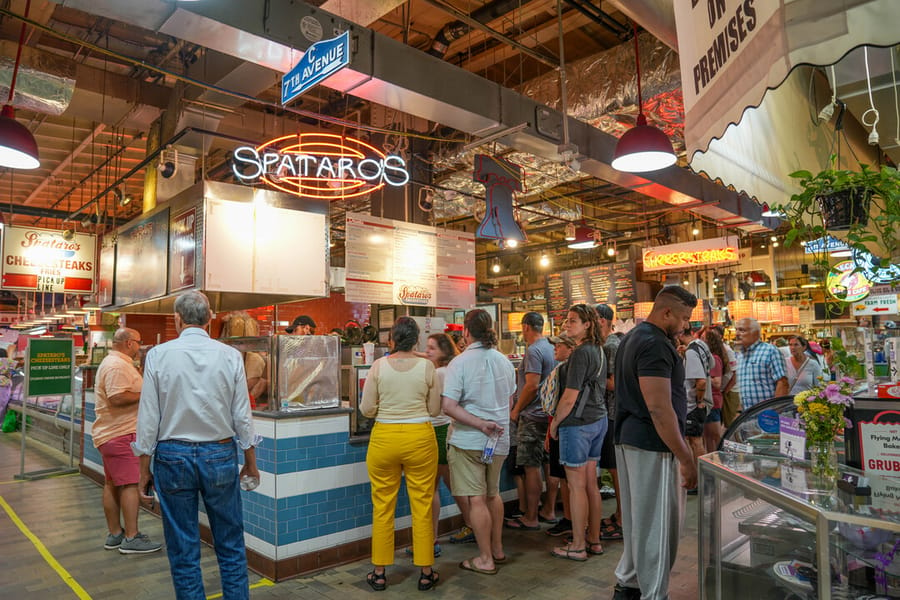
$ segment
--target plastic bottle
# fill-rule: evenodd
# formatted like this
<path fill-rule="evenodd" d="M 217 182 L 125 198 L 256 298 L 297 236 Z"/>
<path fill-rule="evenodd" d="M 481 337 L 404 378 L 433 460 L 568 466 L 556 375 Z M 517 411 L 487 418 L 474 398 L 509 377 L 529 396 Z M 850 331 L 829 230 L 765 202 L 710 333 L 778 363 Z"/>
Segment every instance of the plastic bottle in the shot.
<path fill-rule="evenodd" d="M 260 483 L 259 478 L 253 476 L 245 475 L 240 478 L 240 486 L 242 490 L 247 491 L 251 491 L 257 488 Z"/>
<path fill-rule="evenodd" d="M 485 464 L 491 464 L 493 461 L 494 452 L 500 438 L 500 432 L 498 431 L 488 436 L 487 440 L 484 447 L 481 462 Z"/>

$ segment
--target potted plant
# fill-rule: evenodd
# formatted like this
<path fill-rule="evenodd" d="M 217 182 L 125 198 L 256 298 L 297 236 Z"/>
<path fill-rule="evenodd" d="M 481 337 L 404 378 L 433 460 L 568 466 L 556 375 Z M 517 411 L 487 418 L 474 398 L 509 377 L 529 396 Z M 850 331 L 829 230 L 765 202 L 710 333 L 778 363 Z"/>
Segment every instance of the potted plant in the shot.
<path fill-rule="evenodd" d="M 859 171 L 834 168 L 835 157 L 831 156 L 832 167 L 815 174 L 804 170 L 793 172 L 789 176 L 800 181 L 801 191 L 793 195 L 789 203 L 778 207 L 792 224 L 784 242 L 789 245 L 798 239 L 817 239 L 837 230 L 847 232 L 843 237 L 852 249 L 893 257 L 900 246 L 900 174 L 896 169 L 887 165 L 876 169 L 864 164 Z M 827 269 L 827 254 L 824 263 Z"/>

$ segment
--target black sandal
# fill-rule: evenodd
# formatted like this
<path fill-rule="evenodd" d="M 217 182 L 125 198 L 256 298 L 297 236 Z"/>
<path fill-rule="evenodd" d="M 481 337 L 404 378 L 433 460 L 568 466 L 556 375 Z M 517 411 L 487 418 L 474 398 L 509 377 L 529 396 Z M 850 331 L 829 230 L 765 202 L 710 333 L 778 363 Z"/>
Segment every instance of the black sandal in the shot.
<path fill-rule="evenodd" d="M 439 580 L 439 573 L 432 569 L 431 574 L 426 574 L 422 571 L 420 571 L 420 575 L 418 583 L 418 589 L 421 591 L 426 591 L 431 589 L 436 586 Z"/>
<path fill-rule="evenodd" d="M 371 586 L 373 590 L 378 591 L 384 591 L 386 588 L 386 572 L 378 573 L 373 569 L 373 571 L 367 574 L 366 579 L 367 583 Z"/>

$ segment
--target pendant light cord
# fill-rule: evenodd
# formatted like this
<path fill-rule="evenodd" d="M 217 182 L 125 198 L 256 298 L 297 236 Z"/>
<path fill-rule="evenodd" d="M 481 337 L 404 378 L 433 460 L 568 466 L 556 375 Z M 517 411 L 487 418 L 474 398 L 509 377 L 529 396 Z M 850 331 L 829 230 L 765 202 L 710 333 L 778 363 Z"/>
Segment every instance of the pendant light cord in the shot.
<path fill-rule="evenodd" d="M 21 58 L 22 50 L 24 45 L 27 23 L 23 20 L 21 28 L 16 56 L 9 91 L 7 105 L 12 105 L 17 77 Z M 27 20 L 30 10 L 30 0 L 26 0 L 26 4 L 24 16 Z"/>
<path fill-rule="evenodd" d="M 638 103 L 639 109 L 639 115 L 643 115 L 641 78 L 641 72 L 639 52 L 638 35 L 637 24 L 633 21 L 633 29 L 634 33 L 633 38 L 635 53 L 635 57 L 637 80 Z"/>

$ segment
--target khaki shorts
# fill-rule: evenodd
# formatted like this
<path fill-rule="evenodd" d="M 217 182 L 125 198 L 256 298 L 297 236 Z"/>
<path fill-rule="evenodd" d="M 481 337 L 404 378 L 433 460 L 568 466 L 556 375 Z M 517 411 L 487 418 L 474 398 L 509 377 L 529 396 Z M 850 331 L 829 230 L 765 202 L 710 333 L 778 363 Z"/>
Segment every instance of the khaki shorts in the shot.
<path fill-rule="evenodd" d="M 499 481 L 503 463 L 506 456 L 494 454 L 492 464 L 485 464 L 481 462 L 482 450 L 463 450 L 451 445 L 448 450 L 448 460 L 450 471 L 451 489 L 454 496 L 486 496 L 491 497 L 499 495 Z"/>

